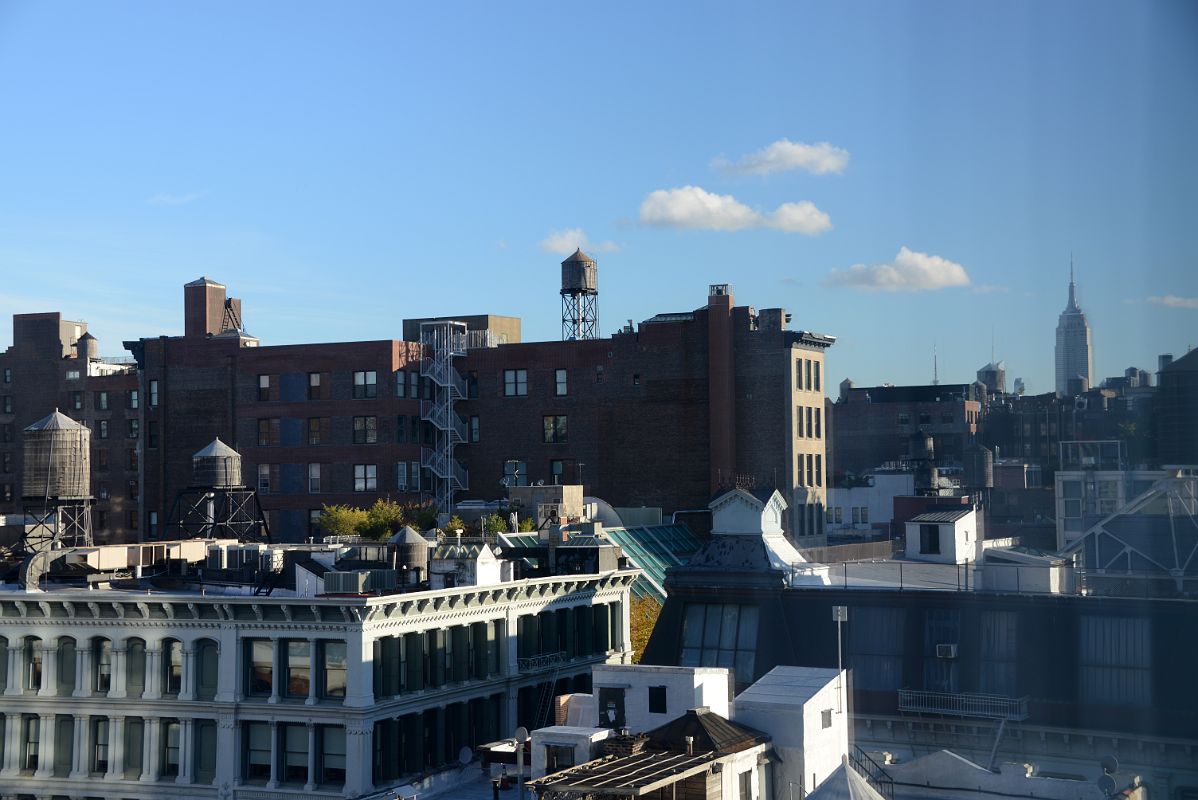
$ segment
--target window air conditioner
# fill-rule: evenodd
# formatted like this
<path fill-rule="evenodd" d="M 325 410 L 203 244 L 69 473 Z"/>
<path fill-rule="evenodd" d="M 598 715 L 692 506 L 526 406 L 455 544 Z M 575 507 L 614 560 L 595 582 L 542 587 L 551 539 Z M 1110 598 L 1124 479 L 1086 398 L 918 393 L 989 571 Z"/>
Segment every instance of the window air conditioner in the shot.
<path fill-rule="evenodd" d="M 936 647 L 936 656 L 941 659 L 956 659 L 958 644 L 938 644 Z"/>

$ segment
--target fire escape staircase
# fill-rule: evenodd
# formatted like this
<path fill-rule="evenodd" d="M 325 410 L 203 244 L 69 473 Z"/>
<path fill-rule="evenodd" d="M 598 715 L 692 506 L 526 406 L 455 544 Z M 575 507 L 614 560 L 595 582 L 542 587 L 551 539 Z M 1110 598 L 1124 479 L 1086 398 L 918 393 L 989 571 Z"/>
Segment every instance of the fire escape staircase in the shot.
<path fill-rule="evenodd" d="M 432 385 L 432 398 L 421 401 L 421 418 L 431 424 L 435 431 L 433 446 L 422 448 L 421 466 L 432 472 L 436 479 L 435 504 L 441 513 L 452 513 L 455 493 L 468 488 L 468 473 L 454 457 L 454 446 L 467 440 L 466 425 L 453 410 L 455 403 L 466 396 L 466 383 L 453 365 L 453 359 L 465 355 L 466 339 L 466 325 L 460 322 L 441 320 L 421 324 L 421 340 L 427 354 L 421 361 L 421 373 Z"/>

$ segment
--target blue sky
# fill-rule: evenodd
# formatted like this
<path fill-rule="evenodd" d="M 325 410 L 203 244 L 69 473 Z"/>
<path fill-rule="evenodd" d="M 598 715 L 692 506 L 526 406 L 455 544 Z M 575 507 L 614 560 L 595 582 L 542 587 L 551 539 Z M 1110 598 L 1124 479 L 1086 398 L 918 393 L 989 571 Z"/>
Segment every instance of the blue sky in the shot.
<path fill-rule="evenodd" d="M 106 353 L 120 354 L 120 339 L 182 332 L 182 283 L 207 273 L 245 301 L 246 326 L 266 344 L 398 337 L 403 316 L 488 312 L 523 316 L 526 340 L 558 337 L 558 247 L 585 238 L 599 261 L 601 328 L 703 305 L 709 282 L 733 282 L 737 302 L 792 311 L 794 326 L 840 336 L 829 356 L 829 386 L 850 375 L 858 384 L 927 382 L 936 347 L 942 381 L 964 381 L 995 352 L 1034 391 L 1051 391 L 1053 334 L 1073 252 L 1100 378 L 1198 342 L 1198 6 L 1191 2 L 808 3 L 69 3 L 0 1 L 0 313 L 53 310 L 87 320 Z"/>

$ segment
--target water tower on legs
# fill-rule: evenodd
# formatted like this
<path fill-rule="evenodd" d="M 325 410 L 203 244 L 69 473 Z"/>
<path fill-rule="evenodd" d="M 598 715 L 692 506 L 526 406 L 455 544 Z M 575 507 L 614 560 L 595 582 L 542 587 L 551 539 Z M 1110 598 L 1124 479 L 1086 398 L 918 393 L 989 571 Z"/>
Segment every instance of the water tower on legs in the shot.
<path fill-rule="evenodd" d="M 599 339 L 597 271 L 596 262 L 579 249 L 561 264 L 562 270 L 562 340 Z"/>

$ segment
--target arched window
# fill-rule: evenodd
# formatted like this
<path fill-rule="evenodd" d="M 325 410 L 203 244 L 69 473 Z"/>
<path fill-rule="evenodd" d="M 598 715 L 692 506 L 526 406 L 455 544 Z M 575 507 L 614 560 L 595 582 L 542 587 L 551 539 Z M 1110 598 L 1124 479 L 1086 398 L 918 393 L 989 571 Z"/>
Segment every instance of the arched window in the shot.
<path fill-rule="evenodd" d="M 76 642 L 72 637 L 64 636 L 58 638 L 56 656 L 57 662 L 56 677 L 57 683 L 56 690 L 57 696 L 70 696 L 74 691 L 76 676 L 76 663 L 77 649 Z"/>
<path fill-rule="evenodd" d="M 218 684 L 218 646 L 216 642 L 210 639 L 203 639 L 198 641 L 196 646 L 195 667 L 197 671 L 195 684 L 197 699 L 204 700 L 211 700 L 215 698 Z"/>
<path fill-rule="evenodd" d="M 92 643 L 93 677 L 93 690 L 99 694 L 106 694 L 110 691 L 112 680 L 112 644 L 110 640 L 105 638 L 95 638 Z"/>
<path fill-rule="evenodd" d="M 144 640 L 137 638 L 126 639 L 126 690 L 129 698 L 138 698 L 142 696 L 145 690 L 146 676 L 146 646 Z"/>
<path fill-rule="evenodd" d="M 42 687 L 42 660 L 43 656 L 40 639 L 30 635 L 23 641 L 23 679 L 22 688 L 26 691 L 36 692 Z"/>
<path fill-rule="evenodd" d="M 177 695 L 181 690 L 183 662 L 183 656 L 182 643 L 177 640 L 168 639 L 163 641 L 162 650 L 163 684 L 162 693 L 169 695 Z"/>

